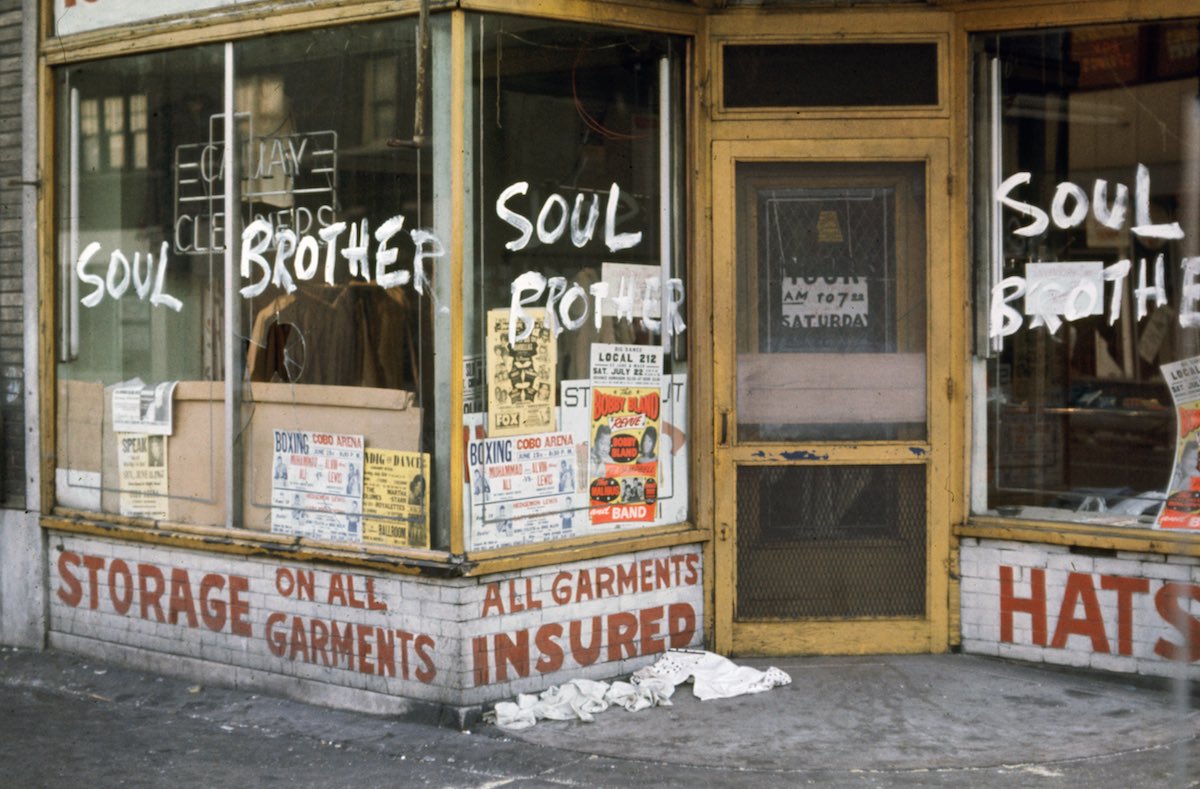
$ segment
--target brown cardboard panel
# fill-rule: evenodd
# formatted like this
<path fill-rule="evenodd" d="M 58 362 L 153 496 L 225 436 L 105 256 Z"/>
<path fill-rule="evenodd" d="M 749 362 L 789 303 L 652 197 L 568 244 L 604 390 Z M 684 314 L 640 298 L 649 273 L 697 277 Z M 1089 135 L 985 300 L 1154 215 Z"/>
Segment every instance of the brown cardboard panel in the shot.
<path fill-rule="evenodd" d="M 368 447 L 416 451 L 419 447 L 421 413 L 411 392 L 367 388 L 253 383 L 246 391 L 242 437 L 246 471 L 244 489 L 244 524 L 247 528 L 270 531 L 271 467 L 274 429 L 329 431 L 363 436 Z M 174 392 L 173 433 L 168 439 L 169 519 L 174 522 L 218 526 L 225 524 L 224 489 L 228 461 L 225 456 L 224 389 L 223 382 L 180 381 Z M 119 483 L 116 436 L 112 429 L 111 390 L 98 382 L 59 381 L 58 434 L 59 468 L 102 473 L 101 510 L 107 513 L 119 513 Z"/>
<path fill-rule="evenodd" d="M 181 381 L 175 391 L 173 434 L 168 438 L 167 447 L 170 498 L 169 509 L 170 520 L 184 523 L 206 525 L 223 525 L 225 521 L 224 493 L 226 461 L 224 454 L 224 382 Z"/>
<path fill-rule="evenodd" d="M 103 409 L 104 387 L 100 382 L 59 379 L 58 384 L 56 426 L 57 454 L 56 468 L 95 472 L 101 471 L 101 437 L 102 421 L 99 417 Z"/>
<path fill-rule="evenodd" d="M 269 531 L 273 449 L 273 431 L 277 429 L 333 432 L 363 436 L 365 447 L 412 451 L 419 450 L 422 410 L 414 405 L 415 395 L 405 391 L 350 387 L 255 383 L 251 385 L 246 408 L 245 450 L 248 469 L 245 479 L 244 500 L 244 515 L 247 528 Z"/>

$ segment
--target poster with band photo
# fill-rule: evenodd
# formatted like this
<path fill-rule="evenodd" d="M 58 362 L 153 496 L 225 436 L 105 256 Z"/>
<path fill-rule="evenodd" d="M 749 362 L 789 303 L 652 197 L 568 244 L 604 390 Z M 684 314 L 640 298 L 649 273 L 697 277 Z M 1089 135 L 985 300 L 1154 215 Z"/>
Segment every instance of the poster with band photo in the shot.
<path fill-rule="evenodd" d="M 654 522 L 658 492 L 658 457 L 661 426 L 661 391 L 663 352 L 661 347 L 597 343 L 591 349 L 590 377 L 592 385 L 589 478 L 590 516 L 592 523 Z"/>
<path fill-rule="evenodd" d="M 526 309 L 530 324 L 521 321 L 511 334 L 516 340 L 510 343 L 510 309 L 502 308 L 487 311 L 487 380 L 488 436 L 492 437 L 549 432 L 555 429 L 556 344 L 554 334 L 546 325 L 544 309 Z"/>

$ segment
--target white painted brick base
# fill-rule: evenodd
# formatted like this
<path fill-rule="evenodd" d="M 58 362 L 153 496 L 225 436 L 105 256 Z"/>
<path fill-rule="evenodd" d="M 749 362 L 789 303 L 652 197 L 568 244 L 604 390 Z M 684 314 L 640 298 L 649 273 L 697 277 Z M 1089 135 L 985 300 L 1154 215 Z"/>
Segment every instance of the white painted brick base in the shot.
<path fill-rule="evenodd" d="M 461 707 L 491 702 L 577 678 L 616 677 L 648 664 L 668 648 L 698 646 L 702 639 L 703 613 L 702 554 L 694 545 L 467 579 L 434 579 L 360 571 L 332 566 L 206 553 L 51 532 L 48 559 L 50 644 L 152 668 L 170 663 L 176 673 L 230 679 L 277 692 L 292 689 L 335 706 L 402 710 L 406 700 Z"/>
<path fill-rule="evenodd" d="M 965 652 L 1118 672 L 1174 677 L 1181 671 L 1196 679 L 1200 674 L 1200 560 L 1122 551 L 1111 557 L 1072 553 L 1068 547 L 970 538 L 963 540 L 960 551 L 962 644 Z"/>

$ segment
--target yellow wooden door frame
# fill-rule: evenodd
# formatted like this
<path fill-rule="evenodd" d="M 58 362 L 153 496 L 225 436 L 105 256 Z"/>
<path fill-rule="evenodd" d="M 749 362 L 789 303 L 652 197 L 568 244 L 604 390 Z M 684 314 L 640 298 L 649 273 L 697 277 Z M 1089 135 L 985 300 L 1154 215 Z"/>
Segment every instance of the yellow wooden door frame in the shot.
<path fill-rule="evenodd" d="M 842 654 L 944 652 L 948 644 L 948 597 L 953 458 L 951 393 L 953 345 L 946 341 L 954 324 L 951 266 L 950 141 L 944 137 L 909 138 L 716 140 L 712 148 L 713 250 L 713 314 L 727 317 L 714 325 L 714 475 L 715 497 L 714 594 L 714 647 L 718 652 L 738 654 Z M 834 162 L 838 163 L 919 162 L 925 165 L 927 431 L 926 441 L 886 441 L 755 443 L 738 441 L 736 392 L 737 234 L 736 166 L 740 163 Z M 849 464 L 923 464 L 926 472 L 926 616 L 903 618 L 805 620 L 781 622 L 736 622 L 737 525 L 737 473 L 740 466 L 844 465 Z M 821 460 L 795 460 L 798 454 Z"/>

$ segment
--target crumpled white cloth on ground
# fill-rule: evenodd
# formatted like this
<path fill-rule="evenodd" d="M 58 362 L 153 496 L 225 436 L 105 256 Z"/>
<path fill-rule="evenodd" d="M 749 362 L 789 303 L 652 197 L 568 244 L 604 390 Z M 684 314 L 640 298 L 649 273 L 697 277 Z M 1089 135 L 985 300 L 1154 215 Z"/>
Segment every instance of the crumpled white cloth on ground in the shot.
<path fill-rule="evenodd" d="M 702 700 L 733 697 L 750 693 L 762 692 L 781 685 L 791 684 L 790 676 L 776 667 L 769 667 L 765 672 L 748 666 L 739 666 L 727 658 L 710 652 L 672 650 L 654 664 L 634 672 L 630 681 L 637 683 L 657 678 L 662 679 L 677 685 L 689 679 L 693 682 L 693 694 Z"/>
<path fill-rule="evenodd" d="M 791 677 L 774 666 L 762 671 L 746 666 L 740 666 L 722 656 L 703 651 L 671 650 L 654 664 L 635 671 L 628 682 L 619 681 L 611 683 L 580 679 L 551 687 L 539 694 L 520 694 L 515 702 L 498 702 L 495 707 L 495 721 L 498 726 L 514 730 L 528 728 L 541 719 L 593 721 L 595 715 L 614 705 L 633 711 L 659 706 L 668 706 L 677 685 L 690 679 L 693 683 L 695 696 L 703 701 L 765 691 L 791 682 Z"/>

